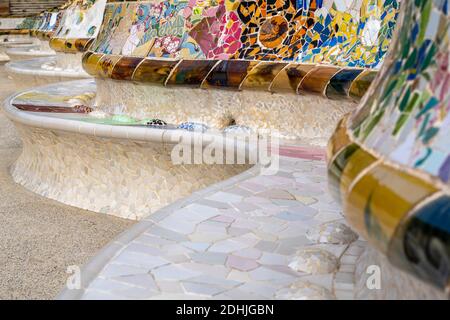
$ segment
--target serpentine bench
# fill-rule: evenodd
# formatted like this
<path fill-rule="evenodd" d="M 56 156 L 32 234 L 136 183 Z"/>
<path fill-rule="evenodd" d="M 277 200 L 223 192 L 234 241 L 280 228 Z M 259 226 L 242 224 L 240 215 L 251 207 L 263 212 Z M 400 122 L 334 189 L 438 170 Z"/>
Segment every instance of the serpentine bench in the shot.
<path fill-rule="evenodd" d="M 38 17 L 11 17 L 9 18 L 0 18 L 0 63 L 4 63 L 9 61 L 9 58 L 6 54 L 6 50 L 11 47 L 16 46 L 25 46 L 27 47 L 32 46 L 32 47 L 37 45 L 29 36 L 30 31 L 39 21 Z"/>
<path fill-rule="evenodd" d="M 50 48 L 48 43 L 50 38 L 58 27 L 63 13 L 63 7 L 57 11 L 47 11 L 42 13 L 39 17 L 38 22 L 30 31 L 30 36 L 34 38 L 37 46 L 12 48 L 8 49 L 6 53 L 12 61 L 25 60 L 38 57 L 46 57 L 55 55 L 55 52 Z"/>
<path fill-rule="evenodd" d="M 348 8 L 339 1 L 318 7 L 316 2 L 296 8 L 291 2 L 288 7 L 272 4 L 262 16 L 254 15 L 262 10 L 245 1 L 233 3 L 214 3 L 204 8 L 204 2 L 170 1 L 155 3 L 137 1 L 108 3 L 105 8 L 103 22 L 97 37 L 82 58 L 83 68 L 96 80 L 64 84 L 32 90 L 18 94 L 6 103 L 6 110 L 18 125 L 24 141 L 24 151 L 14 169 L 14 179 L 32 190 L 63 202 L 88 209 L 138 219 L 182 196 L 246 168 L 241 166 L 170 165 L 171 149 L 181 138 L 204 134 L 204 144 L 223 133 L 239 135 L 265 135 L 324 146 L 339 117 L 356 107 L 355 101 L 364 94 L 382 61 L 392 36 L 399 7 L 396 1 L 376 2 Z M 58 38 L 58 33 L 49 42 L 55 50 L 72 52 L 78 50 L 76 42 Z M 197 177 L 201 170 L 212 170 L 216 175 Z M 87 149 L 81 154 L 70 146 L 81 144 Z M 135 190 L 137 176 L 141 176 L 143 188 Z M 117 170 L 110 169 L 109 160 L 117 164 Z M 64 130 L 65 134 L 54 136 L 54 130 Z M 68 160 L 73 152 L 76 163 Z M 83 48 L 88 44 L 87 40 L 80 43 Z M 27 119 L 22 123 L 21 114 Z M 52 148 L 44 152 L 44 146 Z"/>
<path fill-rule="evenodd" d="M 11 170 L 15 181 L 42 195 L 74 206 L 132 219 L 145 219 L 140 225 L 107 248 L 100 260 L 88 265 L 89 277 L 75 297 L 171 297 L 176 286 L 176 296 L 250 298 L 260 292 L 264 298 L 297 297 L 296 290 L 310 288 L 295 283 L 301 276 L 318 271 L 308 268 L 310 261 L 324 260 L 327 278 L 332 278 L 337 265 L 356 260 L 365 246 L 350 250 L 355 237 L 349 232 L 349 239 L 329 240 L 329 230 L 343 230 L 335 225 L 339 210 L 326 193 L 320 200 L 308 198 L 308 192 L 325 193 L 313 183 L 323 184 L 325 175 L 317 159 L 281 162 L 277 177 L 247 181 L 247 193 L 238 185 L 232 193 L 218 189 L 194 192 L 233 176 L 222 188 L 229 189 L 243 177 L 234 177 L 241 172 L 249 180 L 259 173 L 246 171 L 250 164 L 173 164 L 173 151 L 181 142 L 190 145 L 199 142 L 202 152 L 211 144 L 230 139 L 232 148 L 224 148 L 224 153 L 251 148 L 246 138 L 268 136 L 281 138 L 280 154 L 296 154 L 303 143 L 324 146 L 340 117 L 354 109 L 367 91 L 355 116 L 358 120 L 375 111 L 374 121 L 363 122 L 371 129 L 378 128 L 380 140 L 386 137 L 384 126 L 371 126 L 385 114 L 367 106 L 411 83 L 421 87 L 427 81 L 415 82 L 413 77 L 423 70 L 415 66 L 430 64 L 438 50 L 429 40 L 433 34 L 444 35 L 448 29 L 448 14 L 442 1 L 418 1 L 403 4 L 403 14 L 398 18 L 400 1 L 366 1 L 356 3 L 337 0 L 284 2 L 244 1 L 205 2 L 201 1 L 127 2 L 108 2 L 98 35 L 82 58 L 83 67 L 94 79 L 54 84 L 18 93 L 5 102 L 5 113 L 15 124 L 24 142 L 23 152 Z M 377 76 L 385 58 L 397 20 L 413 35 L 396 41 L 398 46 L 413 40 L 421 43 L 403 63 L 391 63 L 397 49 Z M 362 226 L 352 221 L 368 216 L 368 224 L 381 234 L 375 215 L 382 206 L 368 206 L 362 214 L 358 194 L 345 208 L 356 230 L 366 235 Z M 347 143 L 343 121 L 330 145 L 330 172 L 340 177 L 339 152 Z M 405 119 L 419 100 L 414 90 L 405 89 L 401 99 L 398 126 L 414 127 Z M 127 281 L 143 273 L 152 273 L 159 285 L 148 290 Z M 72 51 L 77 42 L 52 41 L 50 45 Z M 175 208 L 160 209 L 188 195 L 193 195 L 185 207 L 178 202 Z M 319 248 L 323 234 L 334 246 L 345 242 L 345 247 Z M 257 207 L 250 216 L 247 203 L 240 203 L 245 196 L 252 199 Z M 390 82 L 389 73 L 395 75 L 405 66 L 412 74 L 402 74 Z M 358 168 L 370 162 L 363 156 L 353 161 Z M 306 225 L 319 229 L 305 240 Z M 277 187 L 277 191 L 259 190 L 264 183 Z M 353 272 L 338 270 L 341 278 L 354 277 Z M 318 209 L 325 211 L 319 220 L 310 219 Z M 320 297 L 330 297 L 327 292 L 316 288 Z M 217 208 L 220 214 L 214 215 L 205 206 Z M 379 86 L 368 88 L 376 76 Z M 327 281 L 308 278 L 309 284 Z M 105 288 L 118 289 L 112 294 L 105 293 Z M 406 208 L 399 199 L 397 211 Z M 410 33 L 404 32 L 396 37 L 406 37 Z M 409 186 L 403 182 L 391 186 Z M 347 288 L 356 284 L 343 282 Z M 220 294 L 233 289 L 233 294 Z M 353 201 L 359 209 L 351 209 Z M 383 96 L 377 90 L 387 90 Z M 379 263 L 368 259 L 362 262 Z M 433 136 L 434 128 L 426 136 Z"/>
<path fill-rule="evenodd" d="M 86 0 L 84 1 L 74 1 L 66 7 L 61 15 L 58 28 L 54 32 L 34 31 L 35 35 L 47 38 L 50 37 L 49 42 L 50 48 L 56 52 L 56 56 L 50 56 L 22 61 L 18 61 L 12 62 L 6 65 L 6 70 L 19 88 L 28 88 L 34 86 L 39 85 L 67 80 L 89 78 L 89 75 L 81 68 L 81 56 L 98 32 L 98 29 L 101 23 L 106 0 L 102 0 L 94 1 Z"/>
<path fill-rule="evenodd" d="M 336 200 L 342 202 L 347 219 L 355 229 L 383 254 L 373 254 L 373 250 L 366 248 L 350 257 L 340 260 L 344 264 L 359 262 L 354 269 L 346 264 L 346 272 L 335 277 L 342 279 L 355 278 L 358 283 L 347 282 L 344 288 L 351 288 L 349 296 L 407 299 L 444 297 L 449 292 L 450 258 L 450 231 L 448 182 L 450 177 L 448 132 L 449 118 L 449 56 L 449 29 L 450 23 L 448 1 L 403 1 L 398 31 L 393 40 L 394 44 L 385 64 L 357 110 L 343 118 L 330 141 L 328 151 L 330 183 Z M 259 229 L 262 222 L 279 223 L 268 208 L 263 220 L 223 209 L 240 201 L 221 189 L 205 193 L 191 202 L 187 201 L 173 208 L 163 209 L 111 244 L 86 267 L 86 281 L 81 290 L 65 290 L 60 298 L 109 299 L 193 298 L 246 299 L 261 295 L 265 298 L 305 298 L 308 289 L 324 296 L 325 281 L 303 279 L 304 274 L 289 274 L 284 261 L 288 255 L 279 252 L 284 240 L 271 238 L 273 234 L 262 236 L 229 235 L 226 239 L 201 238 L 203 247 L 197 242 L 199 230 L 220 229 L 219 221 L 229 228 L 241 226 L 237 221 L 247 218 L 251 230 Z M 375 266 L 382 267 L 379 290 L 370 290 L 367 285 L 367 272 Z M 245 190 L 256 191 L 255 178 L 227 190 L 246 197 Z M 434 289 L 386 263 L 382 255 L 386 256 L 395 265 L 434 285 Z M 299 261 L 303 271 L 308 263 L 308 255 L 301 251 Z M 302 183 L 319 180 L 308 180 L 309 171 L 296 175 Z M 344 287 L 343 283 L 334 283 L 335 293 Z M 171 253 L 184 254 L 185 259 L 172 257 Z M 305 223 L 298 227 L 298 234 L 302 236 Z M 196 217 L 189 220 L 179 219 L 190 214 Z M 207 220 L 206 214 L 222 213 Z M 297 249 L 305 244 L 298 238 Z M 300 281 L 292 285 L 290 276 Z M 281 278 L 289 284 L 284 289 Z M 190 223 L 195 224 L 193 228 L 186 227 Z M 306 214 L 301 209 L 297 213 Z"/>
<path fill-rule="evenodd" d="M 201 209 L 198 198 L 196 208 L 189 202 L 159 212 L 155 218 L 144 222 L 112 243 L 85 267 L 85 282 L 80 290 L 65 290 L 59 298 L 101 299 L 179 297 L 248 299 L 260 295 L 264 298 L 305 298 L 313 290 L 315 296 L 333 292 L 338 299 L 342 289 L 346 288 L 351 292 L 343 298 L 376 299 L 448 299 L 450 266 L 449 261 L 449 152 L 448 134 L 449 126 L 449 30 L 450 20 L 447 1 L 410 1 L 402 3 L 402 13 L 398 20 L 399 27 L 390 54 L 371 88 L 356 111 L 341 120 L 328 144 L 328 166 L 330 186 L 336 200 L 342 203 L 347 220 L 373 247 L 363 245 L 358 249 L 352 245 L 340 258 L 341 268 L 334 279 L 341 279 L 331 285 L 318 275 L 313 280 L 298 275 L 299 282 L 279 290 L 282 281 L 259 282 L 262 273 L 257 274 L 258 267 L 265 267 L 265 278 L 276 276 L 268 270 L 282 272 L 260 257 L 261 250 L 244 249 L 233 251 L 224 265 L 226 269 L 220 269 L 221 263 L 210 259 L 218 248 L 202 250 L 193 242 L 193 238 L 183 239 L 181 230 L 172 233 L 164 229 L 167 220 L 186 210 L 197 211 Z M 193 261 L 174 262 L 162 249 L 165 245 L 175 248 L 175 244 L 194 250 L 187 254 Z M 367 284 L 379 266 L 380 286 L 372 291 Z M 310 172 L 299 165 L 298 169 L 304 171 L 297 175 L 304 184 Z M 217 220 L 234 223 L 236 217 L 230 214 Z M 202 269 L 202 277 L 188 272 Z M 304 254 L 301 259 L 304 267 L 309 261 Z M 133 257 L 141 257 L 138 263 L 129 263 Z M 225 276 L 216 277 L 219 271 L 230 272 Z M 255 190 L 255 184 L 247 184 L 248 189 Z M 212 202 L 203 201 L 203 205 L 215 206 Z M 265 255 L 269 246 L 265 246 L 261 255 Z M 175 281 L 175 273 L 184 274 Z M 142 275 L 151 275 L 152 282 Z"/>
<path fill-rule="evenodd" d="M 188 121 L 201 122 L 209 126 L 222 129 L 231 124 L 241 125 L 256 130 L 264 128 L 281 137 L 309 139 L 324 143 L 330 132 L 330 127 L 341 115 L 356 106 L 352 98 L 360 98 L 368 87 L 388 47 L 397 14 L 398 1 L 381 2 L 348 13 L 344 4 L 328 4 L 318 8 L 318 2 L 314 1 L 309 6 L 305 3 L 299 9 L 291 2 L 271 4 L 244 1 L 216 3 L 206 6 L 197 2 L 171 1 L 153 3 L 137 2 L 112 2 L 107 5 L 104 21 L 98 37 L 83 57 L 83 66 L 88 73 L 96 78 L 97 93 L 94 105 L 97 111 L 109 114 L 123 114 L 133 118 L 157 117 L 169 123 L 177 124 Z"/>

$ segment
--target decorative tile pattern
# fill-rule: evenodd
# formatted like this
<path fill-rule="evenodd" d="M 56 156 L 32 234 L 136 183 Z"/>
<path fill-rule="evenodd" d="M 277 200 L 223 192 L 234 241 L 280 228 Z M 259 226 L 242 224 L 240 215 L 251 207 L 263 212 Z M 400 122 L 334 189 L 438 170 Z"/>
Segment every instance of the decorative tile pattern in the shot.
<path fill-rule="evenodd" d="M 90 39 L 97 37 L 102 20 L 107 0 L 83 0 L 81 1 L 74 1 L 65 9 L 58 28 L 50 41 L 50 45 L 55 51 L 70 52 L 82 52 L 86 50 L 91 43 Z"/>
<path fill-rule="evenodd" d="M 137 1 L 129 2 L 113 2 L 107 4 L 101 30 L 91 49 L 95 55 L 118 55 L 135 58 L 140 57 L 145 64 L 148 59 L 168 59 L 183 60 L 177 66 L 167 84 L 190 85 L 200 85 L 204 88 L 218 88 L 239 90 L 252 89 L 280 92 L 321 94 L 331 99 L 360 98 L 367 88 L 362 85 L 352 85 L 365 68 L 376 69 L 382 63 L 395 26 L 399 8 L 399 0 L 371 1 L 285 1 L 270 3 L 263 0 L 253 1 L 212 0 L 208 1 L 188 0 L 168 0 L 160 2 Z M 333 64 L 335 69 L 320 68 L 309 70 L 310 64 Z M 147 78 L 140 77 L 134 81 L 152 82 L 153 75 L 146 74 Z M 93 76 L 98 76 L 98 67 L 86 66 Z M 129 75 L 121 77 L 116 73 L 115 79 L 129 79 Z M 123 70 L 128 75 L 134 72 Z M 136 68 L 134 63 L 130 68 Z"/>
<path fill-rule="evenodd" d="M 404 3 L 400 23 L 388 61 L 383 67 L 358 111 L 341 122 L 329 145 L 329 175 L 334 195 L 343 202 L 347 217 L 353 227 L 386 255 L 392 263 L 444 290 L 448 290 L 450 283 L 450 227 L 449 208 L 450 146 L 448 137 L 450 124 L 449 66 L 449 33 L 450 27 L 449 2 L 438 0 L 432 1 L 419 0 Z M 354 80 L 361 83 L 350 86 L 350 92 L 360 96 L 359 89 L 366 86 L 364 78 L 374 76 L 363 73 Z"/>
<path fill-rule="evenodd" d="M 31 35 L 37 37 L 42 40 L 49 39 L 54 33 L 54 32 L 59 26 L 63 13 L 63 11 L 58 11 L 56 12 L 44 12 L 41 18 L 41 24 L 35 29 L 31 30 Z"/>
<path fill-rule="evenodd" d="M 170 156 L 171 149 L 160 143 L 146 143 L 139 140 L 130 140 L 122 139 L 120 144 L 116 140 L 71 133 L 61 135 L 54 130 L 17 126 L 24 144 L 24 151 L 12 170 L 13 179 L 28 189 L 43 196 L 72 206 L 134 220 L 139 220 L 155 212 L 159 209 L 191 194 L 195 191 L 238 174 L 247 168 L 245 165 L 225 166 L 173 165 Z M 79 144 L 80 148 L 73 148 L 73 144 Z M 114 171 L 110 167 L 110 163 L 114 163 Z M 78 122 L 82 125 L 88 123 Z M 181 223 L 180 228 L 185 226 Z"/>
<path fill-rule="evenodd" d="M 142 135 L 133 137 L 127 132 L 117 144 L 118 136 L 113 134 L 116 128 L 120 126 L 131 133 L 132 127 L 124 128 L 132 119 L 125 117 L 115 117 L 108 122 L 98 118 L 96 123 L 90 120 L 96 119 L 85 112 L 93 110 L 87 106 L 95 94 L 95 83 L 90 80 L 72 82 L 67 86 L 56 84 L 39 89 L 34 89 L 17 96 L 9 107 L 26 117 L 38 114 L 38 119 L 46 119 L 54 124 L 61 123 L 53 129 L 35 127 L 17 123 L 24 145 L 22 156 L 16 163 L 12 172 L 14 179 L 29 189 L 46 197 L 77 207 L 136 220 L 142 219 L 163 207 L 212 184 L 232 177 L 247 169 L 249 165 L 177 165 L 172 162 L 170 142 L 163 143 L 162 138 L 167 128 L 163 121 L 156 119 L 147 119 L 144 123 L 140 122 Z M 60 120 L 70 122 L 76 129 L 70 133 L 59 130 L 69 127 Z M 160 141 L 145 141 L 145 135 L 160 135 Z M 85 158 L 81 160 L 79 150 L 72 148 L 74 143 L 81 144 Z M 91 136 L 86 134 L 86 128 L 95 128 L 95 133 Z M 117 170 L 109 170 L 111 162 Z M 136 184 L 146 187 L 136 188 Z"/>
<path fill-rule="evenodd" d="M 0 18 L 0 30 L 4 30 L 23 29 L 31 29 L 29 28 L 25 28 L 25 25 L 34 25 L 35 22 L 30 20 L 24 21 L 27 19 L 23 18 Z"/>
<path fill-rule="evenodd" d="M 38 16 L 32 16 L 34 17 L 20 18 L 0 18 L 0 35 L 27 34 L 41 22 L 41 18 Z"/>
<path fill-rule="evenodd" d="M 141 1 L 122 3 L 111 3 L 107 5 L 104 24 L 93 51 L 109 54 L 196 59 L 201 58 L 211 59 L 280 60 L 294 60 L 299 62 L 328 63 L 356 67 L 375 67 L 381 62 L 389 44 L 399 7 L 399 1 L 345 1 L 341 0 L 329 1 L 286 1 L 269 3 L 263 0 L 251 1 L 209 0 L 211 1 L 183 0 L 168 0 L 160 2 L 149 2 Z"/>

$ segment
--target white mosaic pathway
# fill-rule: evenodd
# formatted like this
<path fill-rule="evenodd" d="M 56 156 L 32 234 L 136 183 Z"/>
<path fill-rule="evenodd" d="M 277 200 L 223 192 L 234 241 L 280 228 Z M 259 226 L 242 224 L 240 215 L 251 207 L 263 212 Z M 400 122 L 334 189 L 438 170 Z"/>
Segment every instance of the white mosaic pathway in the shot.
<path fill-rule="evenodd" d="M 58 298 L 65 299 L 281 299 L 353 299 L 355 262 L 362 251 L 363 243 L 345 226 L 340 207 L 332 198 L 328 192 L 325 161 L 319 157 L 306 155 L 306 159 L 281 157 L 280 171 L 275 176 L 262 176 L 256 167 L 234 178 L 192 195 L 189 199 L 178 202 L 150 216 L 107 247 L 83 271 L 83 290 L 65 290 Z"/>

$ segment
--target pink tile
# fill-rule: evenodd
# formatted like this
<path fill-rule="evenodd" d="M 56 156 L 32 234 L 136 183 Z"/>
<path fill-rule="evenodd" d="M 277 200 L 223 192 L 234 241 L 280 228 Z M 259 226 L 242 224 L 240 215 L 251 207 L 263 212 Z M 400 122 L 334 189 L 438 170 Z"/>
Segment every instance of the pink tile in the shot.
<path fill-rule="evenodd" d="M 259 265 L 255 260 L 247 259 L 248 258 L 238 257 L 232 255 L 228 257 L 226 264 L 227 267 L 235 269 L 242 271 L 249 271 L 257 268 Z"/>

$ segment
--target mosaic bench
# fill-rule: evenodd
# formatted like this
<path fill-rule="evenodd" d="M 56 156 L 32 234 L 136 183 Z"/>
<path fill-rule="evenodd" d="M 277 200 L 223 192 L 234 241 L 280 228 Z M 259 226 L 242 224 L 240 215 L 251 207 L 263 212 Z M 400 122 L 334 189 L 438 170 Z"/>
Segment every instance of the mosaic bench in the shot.
<path fill-rule="evenodd" d="M 394 1 L 372 2 L 348 7 L 339 1 L 319 7 L 315 1 L 302 5 L 290 3 L 288 7 L 268 6 L 269 15 L 252 22 L 245 17 L 249 2 L 217 2 L 205 7 L 203 2 L 176 1 L 153 3 L 137 1 L 108 3 L 105 8 L 103 22 L 97 37 L 82 58 L 83 68 L 96 79 L 31 90 L 17 95 L 6 103 L 6 111 L 17 124 L 24 141 L 24 151 L 13 171 L 15 180 L 38 193 L 75 206 L 125 217 L 140 219 L 176 199 L 245 168 L 241 166 L 183 166 L 179 169 L 169 162 L 171 150 L 182 136 L 188 140 L 200 134 L 207 140 L 227 133 L 240 136 L 264 134 L 297 142 L 324 145 L 340 117 L 354 108 L 374 77 L 389 45 L 400 4 Z M 290 21 L 289 31 L 283 31 L 280 37 L 292 40 L 292 46 L 281 44 L 289 40 L 277 41 L 264 32 L 279 30 L 274 24 L 281 13 Z M 49 43 L 55 50 L 72 51 L 77 45 L 66 38 L 58 41 L 58 31 Z M 244 45 L 251 32 L 271 42 L 257 49 L 254 44 Z M 240 30 L 233 36 L 241 45 L 223 45 L 232 30 Z M 135 188 L 138 175 L 159 183 L 142 182 L 142 191 Z M 207 170 L 216 173 L 210 177 L 198 178 L 198 173 Z M 70 146 L 81 144 L 86 150 L 81 154 Z M 104 161 L 114 161 L 118 167 L 113 171 Z M 165 39 L 171 39 L 178 45 L 165 47 Z M 25 66 L 39 64 L 39 60 L 31 60 Z M 76 162 L 67 161 L 73 152 Z M 345 20 L 345 28 L 335 25 Z M 136 41 L 136 31 L 143 42 Z M 249 6 L 258 12 L 261 8 Z M 202 30 L 210 24 L 211 30 Z M 134 155 L 123 158 L 121 154 Z M 44 152 L 44 146 L 52 147 Z M 66 133 L 54 135 L 61 130 Z M 64 18 L 60 30 L 64 28 Z"/>
<path fill-rule="evenodd" d="M 222 129 L 232 124 L 248 127 L 253 130 L 268 129 L 280 137 L 310 139 L 322 144 L 327 139 L 337 118 L 355 106 L 354 99 L 362 96 L 373 78 L 389 44 L 398 10 L 398 1 L 375 2 L 354 8 L 338 1 L 318 7 L 319 2 L 270 4 L 247 1 L 198 3 L 194 1 L 170 1 L 153 3 L 136 1 L 132 2 L 112 2 L 107 5 L 103 24 L 98 37 L 83 57 L 83 66 L 88 73 L 96 78 L 97 92 L 95 103 L 96 110 L 111 114 L 121 114 L 134 118 L 156 117 L 169 123 L 178 124 L 188 121 L 200 122 L 212 127 Z M 342 21 L 343 27 L 336 27 Z"/>
<path fill-rule="evenodd" d="M 81 56 L 97 33 L 102 20 L 106 0 L 92 1 L 75 1 L 69 4 L 61 16 L 58 28 L 53 32 L 49 42 L 50 48 L 56 52 L 56 56 L 50 56 L 22 61 L 18 61 L 12 62 L 6 65 L 6 70 L 13 79 L 19 88 L 27 88 L 44 84 L 77 79 L 89 78 L 89 75 L 81 68 Z M 41 31 L 37 31 L 33 34 L 45 34 Z M 48 32 L 46 36 L 48 39 Z"/>
<path fill-rule="evenodd" d="M 35 39 L 36 46 L 27 47 L 11 48 L 6 51 L 6 53 L 12 61 L 25 60 L 38 57 L 46 57 L 55 55 L 55 53 L 49 46 L 49 40 L 58 26 L 59 26 L 60 20 L 63 13 L 63 7 L 59 10 L 54 12 L 45 12 L 40 15 L 38 21 L 30 31 L 30 36 Z"/>
<path fill-rule="evenodd" d="M 24 47 L 37 46 L 34 40 L 29 37 L 29 33 L 33 26 L 37 23 L 38 19 L 37 17 L 24 17 L 22 18 L 18 17 L 16 18 L 0 18 L 0 63 L 5 63 L 9 61 L 9 58 L 6 54 L 6 50 L 14 46 L 20 46 Z"/>
<path fill-rule="evenodd" d="M 318 298 L 333 299 L 333 292 L 336 298 L 353 299 L 425 299 L 448 298 L 450 266 L 449 261 L 449 152 L 448 147 L 449 103 L 449 24 L 448 1 L 404 1 L 399 21 L 400 25 L 390 54 L 371 88 L 357 110 L 340 121 L 328 145 L 329 180 L 335 199 L 342 202 L 347 219 L 355 229 L 371 243 L 372 248 L 359 244 L 355 248 L 352 244 L 340 257 L 340 268 L 331 285 L 320 275 L 297 274 L 298 283 L 284 288 L 281 279 L 291 284 L 293 274 L 284 268 L 286 255 L 283 239 L 275 241 L 268 236 L 254 247 L 245 242 L 243 236 L 232 235 L 218 244 L 206 236 L 202 240 L 214 242 L 212 247 L 205 248 L 195 242 L 198 230 L 220 229 L 218 221 L 232 229 L 238 220 L 248 216 L 224 209 L 241 199 L 232 198 L 231 192 L 246 197 L 244 190 L 258 191 L 254 177 L 249 184 L 232 182 L 236 189 L 226 189 L 230 194 L 224 194 L 223 189 L 208 191 L 169 208 L 161 210 L 113 242 L 83 269 L 85 276 L 82 290 L 65 290 L 59 298 L 100 299 L 150 299 L 167 298 L 229 299 Z M 209 213 L 213 215 L 213 208 L 222 214 L 209 220 L 196 220 L 199 229 L 182 228 L 170 219 L 190 212 L 197 217 Z M 367 285 L 368 274 L 377 265 L 381 270 L 381 288 L 372 291 Z M 296 175 L 304 186 L 310 172 L 297 163 L 295 167 L 303 172 Z M 169 254 L 170 250 L 183 253 L 189 258 L 179 260 Z M 252 217 L 252 229 L 259 228 L 265 220 Z M 296 239 L 297 248 L 305 244 Z M 297 227 L 300 234 L 306 223 Z M 350 290 L 342 297 L 342 289 Z M 307 264 L 308 259 L 303 255 L 303 262 Z M 280 220 L 272 219 L 274 226 Z"/>
<path fill-rule="evenodd" d="M 33 26 L 35 25 L 38 18 L 36 17 L 10 17 L 8 18 L 0 18 L 0 36 L 17 35 L 28 35 Z"/>
<path fill-rule="evenodd" d="M 388 58 L 357 112 L 347 116 L 340 122 L 329 144 L 329 179 L 336 198 L 342 202 L 347 219 L 356 230 L 395 265 L 434 285 L 448 294 L 450 289 L 450 146 L 449 139 L 450 119 L 449 62 L 450 54 L 449 39 L 450 21 L 448 1 L 408 1 L 403 4 L 403 13 L 399 22 L 401 26 Z"/>
<path fill-rule="evenodd" d="M 11 170 L 15 181 L 42 195 L 75 206 L 132 219 L 145 219 L 132 236 L 128 234 L 107 248 L 108 257 L 96 271 L 102 281 L 110 261 L 115 265 L 116 254 L 137 243 L 125 243 L 138 235 L 146 239 L 149 233 L 153 241 L 173 241 L 172 249 L 183 250 L 184 245 L 195 245 L 177 232 L 162 230 L 173 212 L 158 209 L 211 184 L 224 180 L 248 169 L 246 165 L 200 165 L 174 166 L 169 155 L 180 138 L 213 140 L 223 132 L 233 132 L 240 137 L 269 129 L 270 135 L 291 139 L 281 141 L 283 147 L 307 142 L 322 145 L 339 118 L 353 109 L 362 97 L 360 108 L 340 122 L 329 144 L 329 170 L 335 196 L 343 205 L 350 223 L 396 264 L 413 271 L 443 289 L 448 286 L 448 242 L 446 150 L 444 142 L 447 98 L 448 28 L 447 0 L 404 2 L 402 15 L 398 17 L 399 3 L 395 1 L 369 1 L 358 4 L 338 0 L 328 2 L 302 1 L 271 4 L 260 1 L 230 1 L 204 4 L 196 1 L 152 3 L 137 1 L 107 3 L 100 33 L 83 57 L 83 66 L 95 79 L 55 84 L 16 94 L 5 102 L 6 114 L 15 124 L 24 142 L 24 151 Z M 259 279 L 287 274 L 298 277 L 284 263 L 271 271 L 263 270 L 255 274 Z M 160 274 L 163 278 L 177 273 L 192 275 L 181 262 L 171 261 Z M 256 244 L 255 240 L 230 234 L 232 241 L 225 246 Z M 260 247 L 270 251 L 268 233 L 262 233 Z M 382 265 L 377 256 L 365 258 L 363 265 Z M 392 38 L 396 44 L 377 76 Z M 394 39 L 392 33 L 398 18 L 402 27 Z M 247 225 L 258 221 L 257 216 L 245 217 Z M 389 159 L 396 144 L 398 155 L 394 162 Z M 151 251 L 152 259 L 170 258 Z M 103 288 L 91 297 L 106 297 Z M 226 214 L 213 223 L 228 222 Z M 128 295 L 142 290 L 126 287 Z M 192 286 L 180 294 L 192 296 Z M 402 162 L 397 158 L 408 154 L 412 157 Z M 406 283 L 395 283 L 398 293 Z M 169 228 L 182 225 L 172 219 Z M 198 253 L 197 259 L 207 259 L 206 253 Z M 154 292 L 143 292 L 144 297 L 154 297 Z M 296 177 L 304 184 L 307 174 Z M 289 229 L 291 235 L 304 229 Z M 395 278 L 395 269 L 386 274 Z M 416 170 L 406 166 L 415 162 Z M 186 218 L 185 211 L 175 216 Z M 376 85 L 368 88 L 376 76 Z M 418 150 L 413 141 L 421 141 Z M 205 266 L 200 272 L 212 271 Z"/>

